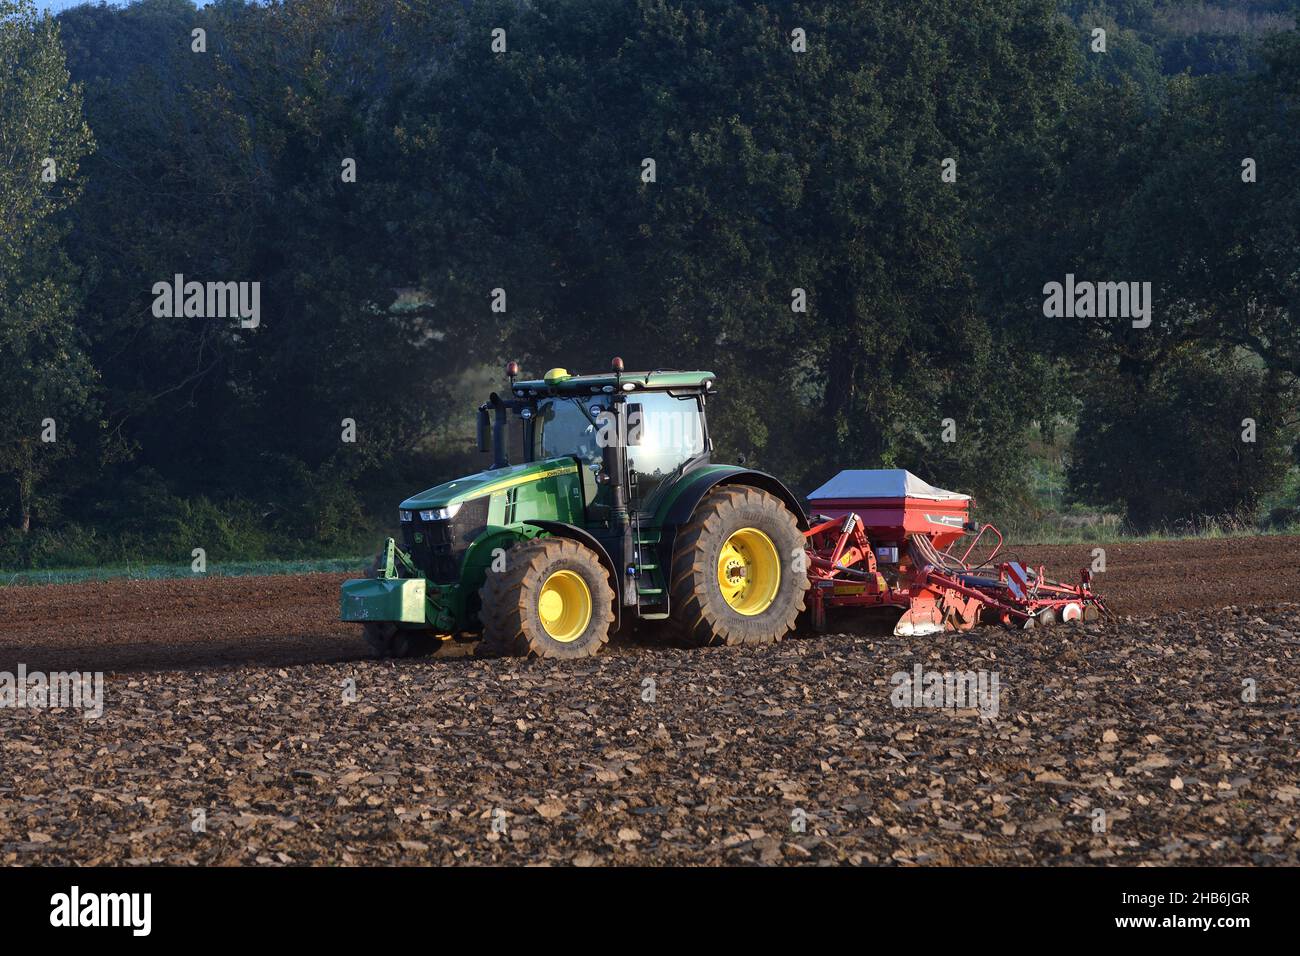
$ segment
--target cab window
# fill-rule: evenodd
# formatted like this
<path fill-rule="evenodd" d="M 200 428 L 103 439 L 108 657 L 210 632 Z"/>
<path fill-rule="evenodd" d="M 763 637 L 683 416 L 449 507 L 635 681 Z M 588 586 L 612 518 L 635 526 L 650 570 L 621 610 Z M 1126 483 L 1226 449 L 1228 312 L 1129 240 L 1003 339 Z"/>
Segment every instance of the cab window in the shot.
<path fill-rule="evenodd" d="M 678 398 L 666 392 L 642 392 L 629 397 L 629 446 L 627 450 L 630 470 L 636 475 L 638 503 L 648 502 L 666 479 L 673 477 L 682 466 L 703 453 L 705 444 L 698 399 L 692 396 Z"/>
<path fill-rule="evenodd" d="M 580 399 L 547 399 L 539 404 L 535 421 L 535 459 L 575 456 L 593 471 L 599 471 L 601 463 L 601 450 L 597 437 L 599 408 L 593 406 L 594 411 L 586 409 Z"/>

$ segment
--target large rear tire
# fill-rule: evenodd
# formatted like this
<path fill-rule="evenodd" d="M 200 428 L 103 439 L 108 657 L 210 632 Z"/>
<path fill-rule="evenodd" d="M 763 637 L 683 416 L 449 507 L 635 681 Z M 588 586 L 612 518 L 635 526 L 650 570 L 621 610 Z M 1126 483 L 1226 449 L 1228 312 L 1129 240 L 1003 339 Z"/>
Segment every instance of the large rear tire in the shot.
<path fill-rule="evenodd" d="M 774 643 L 794 629 L 799 613 L 804 610 L 808 581 L 804 559 L 804 537 L 793 514 L 779 498 L 752 486 L 725 486 L 709 492 L 698 505 L 690 522 L 680 530 L 674 552 L 670 588 L 672 615 L 686 642 L 695 645 L 760 645 Z"/>
<path fill-rule="evenodd" d="M 572 659 L 593 656 L 606 644 L 614 617 L 614 590 L 608 572 L 593 550 L 571 539 L 551 536 L 531 539 L 514 545 L 506 553 L 506 570 L 488 573 L 481 591 L 483 638 L 479 650 L 486 655 L 514 655 Z"/>

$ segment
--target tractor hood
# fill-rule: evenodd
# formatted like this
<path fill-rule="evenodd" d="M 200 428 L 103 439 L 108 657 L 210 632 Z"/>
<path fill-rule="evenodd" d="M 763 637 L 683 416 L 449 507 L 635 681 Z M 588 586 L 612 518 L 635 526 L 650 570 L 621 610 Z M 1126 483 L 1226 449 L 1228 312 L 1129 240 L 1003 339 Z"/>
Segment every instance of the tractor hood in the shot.
<path fill-rule="evenodd" d="M 572 457 L 559 457 L 494 469 L 490 469 L 438 485 L 411 497 L 402 502 L 399 507 L 404 510 L 431 509 L 445 507 L 514 487 L 565 473 L 576 473 L 578 466 Z"/>

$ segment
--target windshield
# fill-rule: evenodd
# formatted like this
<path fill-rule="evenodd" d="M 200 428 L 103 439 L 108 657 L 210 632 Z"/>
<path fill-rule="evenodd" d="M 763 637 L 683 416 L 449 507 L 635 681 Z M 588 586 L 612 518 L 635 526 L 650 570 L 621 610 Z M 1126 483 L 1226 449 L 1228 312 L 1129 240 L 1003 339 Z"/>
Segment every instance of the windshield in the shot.
<path fill-rule="evenodd" d="M 660 485 L 674 478 L 688 463 L 705 452 L 705 439 L 699 403 L 695 396 L 675 396 L 665 392 L 648 391 L 637 394 L 628 407 L 629 446 L 627 450 L 628 466 L 635 481 L 634 498 L 643 503 L 649 502 Z M 602 442 L 610 440 L 613 420 L 608 396 L 593 396 L 580 398 L 546 398 L 536 406 L 535 459 L 575 456 L 595 474 L 602 468 Z"/>
<path fill-rule="evenodd" d="M 600 401 L 592 401 L 591 407 L 597 409 L 593 413 L 581 400 L 574 398 L 553 398 L 539 403 L 536 415 L 536 458 L 550 458 L 574 455 L 594 470 L 598 470 L 601 462 L 601 449 L 597 439 L 600 426 L 596 417 L 602 410 Z"/>

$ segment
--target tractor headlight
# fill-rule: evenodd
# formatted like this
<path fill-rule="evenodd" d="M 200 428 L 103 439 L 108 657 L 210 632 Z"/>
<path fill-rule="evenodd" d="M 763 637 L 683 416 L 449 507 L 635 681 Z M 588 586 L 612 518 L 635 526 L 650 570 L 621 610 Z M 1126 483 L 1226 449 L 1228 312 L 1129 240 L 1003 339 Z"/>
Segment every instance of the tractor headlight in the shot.
<path fill-rule="evenodd" d="M 406 510 L 399 510 L 400 522 L 411 522 L 413 519 L 413 512 Z"/>
<path fill-rule="evenodd" d="M 440 508 L 420 511 L 419 516 L 422 521 L 449 520 L 455 516 L 460 509 L 460 503 L 456 503 Z"/>

